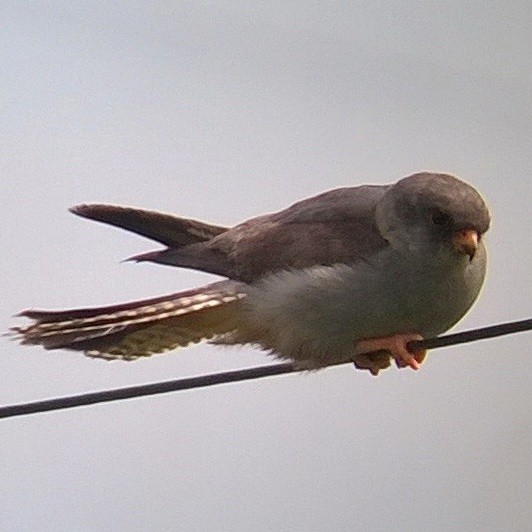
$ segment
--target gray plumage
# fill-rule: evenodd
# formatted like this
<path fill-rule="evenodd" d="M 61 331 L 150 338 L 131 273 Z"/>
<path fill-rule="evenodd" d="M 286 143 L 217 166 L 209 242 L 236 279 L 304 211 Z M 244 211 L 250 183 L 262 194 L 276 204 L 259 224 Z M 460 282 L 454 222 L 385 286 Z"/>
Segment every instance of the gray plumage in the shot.
<path fill-rule="evenodd" d="M 134 358 L 204 339 L 227 344 L 251 343 L 305 367 L 314 368 L 341 361 L 356 360 L 355 344 L 360 340 L 410 332 L 430 337 L 446 331 L 465 314 L 479 293 L 486 271 L 486 254 L 482 237 L 489 227 L 490 219 L 487 207 L 478 192 L 466 183 L 446 174 L 417 173 L 392 185 L 339 188 L 302 201 L 276 213 L 260 216 L 229 228 L 135 208 L 100 205 L 82 205 L 71 209 L 75 214 L 124 228 L 165 244 L 167 248 L 131 258 L 138 261 L 146 261 L 207 271 L 230 279 L 188 292 L 156 299 L 158 310 L 149 301 L 104 308 L 53 313 L 45 311 L 27 311 L 22 314 L 36 321 L 33 325 L 13 329 L 25 343 L 86 351 L 92 356 Z M 481 238 L 474 250 L 457 247 L 456 236 L 474 234 Z"/>

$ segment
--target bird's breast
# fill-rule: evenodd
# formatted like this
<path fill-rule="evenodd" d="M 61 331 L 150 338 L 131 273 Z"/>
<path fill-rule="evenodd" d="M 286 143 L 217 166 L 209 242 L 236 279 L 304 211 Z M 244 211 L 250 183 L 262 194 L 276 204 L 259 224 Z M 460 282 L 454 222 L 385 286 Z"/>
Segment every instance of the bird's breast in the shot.
<path fill-rule="evenodd" d="M 439 260 L 406 260 L 402 257 L 390 255 L 350 265 L 344 264 L 327 267 L 318 266 L 301 270 L 283 271 L 270 274 L 251 286 L 245 304 L 245 314 L 249 327 L 257 337 L 256 342 L 286 357 L 295 359 L 338 354 L 339 359 L 352 351 L 353 344 L 360 339 L 385 336 L 402 332 L 415 332 L 425 336 L 440 334 L 459 320 L 474 302 L 482 285 L 485 271 L 485 251 L 483 247 L 471 262 L 457 260 L 446 262 Z"/>

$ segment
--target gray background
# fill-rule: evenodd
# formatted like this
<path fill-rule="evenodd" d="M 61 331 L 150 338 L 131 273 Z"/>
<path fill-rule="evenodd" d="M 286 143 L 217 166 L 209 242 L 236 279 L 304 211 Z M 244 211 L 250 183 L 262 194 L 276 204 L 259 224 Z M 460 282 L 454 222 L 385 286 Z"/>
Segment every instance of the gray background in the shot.
<path fill-rule="evenodd" d="M 279 208 L 325 189 L 352 184 L 390 182 L 417 170 L 451 171 L 475 185 L 489 201 L 495 222 L 489 236 L 490 272 L 482 297 L 458 330 L 531 316 L 530 221 L 532 147 L 532 9 L 529 1 L 284 2 L 3 1 L 0 5 L 1 104 L 1 330 L 14 323 L 11 314 L 25 307 L 61 307 L 106 304 L 190 288 L 214 279 L 209 275 L 150 265 L 119 264 L 121 258 L 154 248 L 152 242 L 71 216 L 66 208 L 81 201 L 133 204 L 227 224 Z M 433 352 L 420 372 L 389 370 L 376 379 L 349 367 L 8 420 L 0 421 L 0 522 L 2 530 L 162 530 L 292 531 L 353 530 L 528 530 L 531 525 L 532 366 L 529 334 L 524 334 Z M 251 350 L 201 346 L 135 363 L 107 363 L 68 353 L 22 347 L 1 338 L 1 405 L 269 363 L 267 356 Z"/>

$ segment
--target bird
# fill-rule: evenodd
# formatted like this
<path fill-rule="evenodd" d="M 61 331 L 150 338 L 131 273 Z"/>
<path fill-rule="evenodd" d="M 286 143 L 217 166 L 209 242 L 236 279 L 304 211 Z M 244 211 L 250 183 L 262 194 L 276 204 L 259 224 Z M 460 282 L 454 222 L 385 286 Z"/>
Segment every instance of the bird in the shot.
<path fill-rule="evenodd" d="M 166 247 L 127 259 L 204 271 L 224 278 L 200 287 L 155 298 L 109 306 L 63 310 L 24 310 L 18 315 L 32 320 L 31 324 L 11 328 L 11 334 L 23 344 L 79 351 L 92 358 L 134 360 L 204 341 L 221 345 L 252 345 L 303 370 L 315 370 L 346 361 L 375 375 L 392 364 L 417 370 L 427 354 L 425 350 L 410 351 L 408 342 L 442 334 L 458 322 L 475 302 L 485 279 L 487 262 L 484 236 L 490 225 L 490 212 L 480 193 L 467 183 L 447 173 L 418 172 L 386 185 L 365 185 L 337 188 L 300 201 L 280 211 L 255 217 L 230 228 L 140 208 L 101 204 L 81 204 L 69 209 L 76 215 L 122 228 L 161 243 Z"/>

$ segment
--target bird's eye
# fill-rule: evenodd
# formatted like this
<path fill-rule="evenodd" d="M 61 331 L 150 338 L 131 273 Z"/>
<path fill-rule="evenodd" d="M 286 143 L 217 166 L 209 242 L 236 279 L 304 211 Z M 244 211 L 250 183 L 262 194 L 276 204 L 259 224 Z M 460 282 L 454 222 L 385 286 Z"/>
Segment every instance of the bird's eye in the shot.
<path fill-rule="evenodd" d="M 451 216 L 441 211 L 434 211 L 431 216 L 432 223 L 436 225 L 448 225 L 452 222 Z"/>

